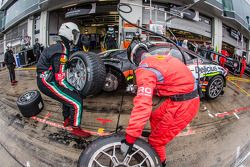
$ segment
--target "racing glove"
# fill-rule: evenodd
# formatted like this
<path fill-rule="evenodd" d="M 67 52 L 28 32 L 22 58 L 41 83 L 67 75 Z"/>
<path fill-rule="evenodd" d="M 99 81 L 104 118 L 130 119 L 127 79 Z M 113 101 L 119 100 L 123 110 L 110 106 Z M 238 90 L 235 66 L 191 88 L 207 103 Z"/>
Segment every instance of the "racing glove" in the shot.
<path fill-rule="evenodd" d="M 66 63 L 66 67 L 67 69 L 76 67 L 76 62 L 72 61 L 67 61 Z"/>
<path fill-rule="evenodd" d="M 126 140 L 127 139 L 123 139 L 121 142 L 121 148 L 120 148 L 123 155 L 124 156 L 128 155 L 126 154 L 131 154 L 132 152 L 133 144 L 128 143 Z"/>

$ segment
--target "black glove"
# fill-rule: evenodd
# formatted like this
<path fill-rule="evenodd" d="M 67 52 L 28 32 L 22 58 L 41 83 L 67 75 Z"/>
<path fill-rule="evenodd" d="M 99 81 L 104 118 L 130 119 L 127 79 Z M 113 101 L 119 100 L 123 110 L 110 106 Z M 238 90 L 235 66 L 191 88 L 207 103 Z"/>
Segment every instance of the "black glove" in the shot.
<path fill-rule="evenodd" d="M 127 154 L 131 154 L 132 152 L 133 144 L 131 144 L 127 143 L 126 139 L 123 139 L 121 142 L 121 148 L 120 148 L 123 155 L 126 156 Z"/>
<path fill-rule="evenodd" d="M 66 69 L 69 69 L 71 67 L 71 63 L 72 62 L 68 61 L 66 63 Z"/>
<path fill-rule="evenodd" d="M 66 68 L 72 68 L 76 67 L 77 61 L 73 61 L 75 60 L 71 61 L 67 61 L 66 64 Z"/>

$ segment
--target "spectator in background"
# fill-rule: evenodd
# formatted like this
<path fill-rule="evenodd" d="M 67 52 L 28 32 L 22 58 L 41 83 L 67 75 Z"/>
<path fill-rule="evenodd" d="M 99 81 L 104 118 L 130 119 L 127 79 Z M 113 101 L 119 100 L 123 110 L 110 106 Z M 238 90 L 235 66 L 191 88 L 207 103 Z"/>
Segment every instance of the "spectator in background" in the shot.
<path fill-rule="evenodd" d="M 182 47 L 188 49 L 188 40 L 185 39 L 182 44 Z"/>
<path fill-rule="evenodd" d="M 206 42 L 204 42 L 201 46 L 200 44 L 199 51 L 201 56 L 204 57 L 206 56 Z"/>
<path fill-rule="evenodd" d="M 212 60 L 211 54 L 212 56 L 212 51 L 214 51 L 213 47 L 212 47 L 210 43 L 207 47 L 206 59 L 211 60 Z"/>
<path fill-rule="evenodd" d="M 90 44 L 92 49 L 95 49 L 96 45 L 96 34 L 91 34 L 90 37 Z"/>
<path fill-rule="evenodd" d="M 226 59 L 227 56 L 228 58 L 229 54 L 226 50 L 221 50 L 221 54 L 224 55 L 219 58 L 220 62 L 220 65 L 223 67 L 225 67 Z M 223 56 L 224 56 L 224 57 L 223 58 Z"/>
<path fill-rule="evenodd" d="M 195 41 L 194 44 L 193 44 L 195 48 L 194 47 L 194 52 L 198 53 L 198 48 L 199 46 Z"/>
<path fill-rule="evenodd" d="M 105 32 L 101 31 L 100 40 L 101 51 L 105 51 L 105 45 L 104 47 L 105 43 L 104 45 Z"/>
<path fill-rule="evenodd" d="M 243 56 L 241 62 L 241 68 L 240 77 L 242 77 L 244 73 L 245 69 L 247 65 L 246 58 L 246 56 Z"/>
<path fill-rule="evenodd" d="M 36 58 L 36 61 L 37 63 L 41 54 L 41 46 L 38 40 L 38 38 L 35 39 L 35 44 L 33 46 L 33 53 Z"/>
<path fill-rule="evenodd" d="M 7 48 L 4 58 L 4 62 L 7 67 L 9 71 L 10 81 L 11 81 L 11 85 L 13 85 L 18 82 L 15 79 L 15 67 L 16 65 L 15 60 L 13 54 L 12 48 L 11 47 L 9 43 L 7 46 Z"/>
<path fill-rule="evenodd" d="M 182 46 L 182 45 L 181 41 L 177 41 L 176 43 L 178 46 Z"/>
<path fill-rule="evenodd" d="M 115 31 L 113 27 L 109 27 L 104 39 L 105 48 L 108 50 L 115 49 L 117 49 L 116 36 Z"/>
<path fill-rule="evenodd" d="M 195 43 L 189 42 L 188 41 L 188 45 L 187 45 L 189 50 L 194 51 L 192 52 L 196 52 L 197 48 L 197 45 L 193 44 Z"/>

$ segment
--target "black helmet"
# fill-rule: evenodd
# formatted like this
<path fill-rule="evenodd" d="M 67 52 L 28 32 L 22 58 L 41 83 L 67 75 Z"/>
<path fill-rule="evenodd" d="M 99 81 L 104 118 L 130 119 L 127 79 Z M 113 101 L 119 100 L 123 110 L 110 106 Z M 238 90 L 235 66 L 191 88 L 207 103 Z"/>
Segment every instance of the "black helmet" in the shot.
<path fill-rule="evenodd" d="M 143 43 L 138 40 L 133 40 L 129 46 L 127 50 L 127 54 L 129 61 L 133 64 L 137 66 L 139 66 L 139 65 L 141 61 L 142 55 L 147 52 L 148 52 L 148 48 L 146 44 Z"/>

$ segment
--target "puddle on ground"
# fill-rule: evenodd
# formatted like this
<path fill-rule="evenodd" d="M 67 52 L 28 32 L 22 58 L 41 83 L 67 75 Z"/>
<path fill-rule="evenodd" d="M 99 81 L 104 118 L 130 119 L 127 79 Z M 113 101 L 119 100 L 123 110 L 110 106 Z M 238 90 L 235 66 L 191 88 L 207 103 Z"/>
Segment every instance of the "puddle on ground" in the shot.
<path fill-rule="evenodd" d="M 82 150 L 86 148 L 90 143 L 91 142 L 84 139 L 70 134 L 68 131 L 64 130 L 61 130 L 56 133 L 53 133 L 49 134 L 48 138 L 52 141 L 69 146 L 73 145 L 71 146 L 76 149 L 80 149 Z"/>

